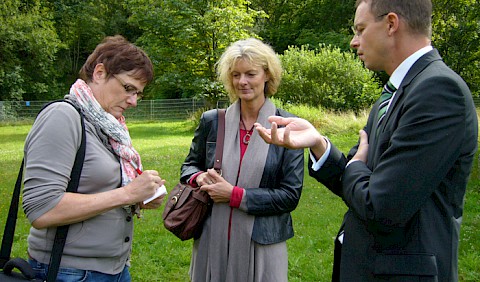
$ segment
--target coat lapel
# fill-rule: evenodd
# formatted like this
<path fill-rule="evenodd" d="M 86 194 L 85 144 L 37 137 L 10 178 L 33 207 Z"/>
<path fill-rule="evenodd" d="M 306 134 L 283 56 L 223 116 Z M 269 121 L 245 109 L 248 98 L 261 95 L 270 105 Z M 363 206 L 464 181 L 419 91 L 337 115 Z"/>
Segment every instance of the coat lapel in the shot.
<path fill-rule="evenodd" d="M 399 103 L 403 98 L 405 90 L 411 83 L 427 66 L 433 62 L 438 60 L 442 60 L 437 50 L 433 48 L 433 50 L 427 53 L 421 57 L 415 62 L 407 73 L 405 77 L 402 81 L 390 105 L 386 115 L 379 129 L 375 129 L 381 131 L 379 132 L 383 132 L 387 123 L 388 123 L 390 118 L 395 111 L 394 110 Z"/>

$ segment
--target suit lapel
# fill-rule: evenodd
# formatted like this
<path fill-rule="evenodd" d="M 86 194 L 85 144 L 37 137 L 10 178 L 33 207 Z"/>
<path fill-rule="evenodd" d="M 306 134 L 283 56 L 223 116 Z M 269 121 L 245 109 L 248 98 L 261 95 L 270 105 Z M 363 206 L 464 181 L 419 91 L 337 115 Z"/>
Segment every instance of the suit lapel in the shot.
<path fill-rule="evenodd" d="M 395 111 L 395 107 L 399 105 L 399 101 L 403 99 L 403 94 L 405 90 L 416 77 L 430 64 L 434 61 L 442 60 L 437 50 L 433 48 L 433 50 L 427 53 L 418 59 L 412 66 L 399 86 L 397 91 L 394 96 L 389 107 L 386 115 L 383 122 L 377 130 L 380 130 L 380 132 L 383 132 L 387 123 L 388 123 L 390 118 Z"/>

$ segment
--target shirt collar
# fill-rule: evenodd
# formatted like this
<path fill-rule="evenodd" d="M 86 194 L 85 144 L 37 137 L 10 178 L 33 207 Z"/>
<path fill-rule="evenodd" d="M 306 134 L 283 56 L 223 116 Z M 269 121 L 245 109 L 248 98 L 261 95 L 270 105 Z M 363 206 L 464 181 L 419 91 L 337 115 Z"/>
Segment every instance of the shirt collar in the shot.
<path fill-rule="evenodd" d="M 392 74 L 389 80 L 395 87 L 397 89 L 410 69 L 417 60 L 425 54 L 434 49 L 431 45 L 430 45 L 420 49 L 411 55 L 400 64 L 395 70 Z"/>

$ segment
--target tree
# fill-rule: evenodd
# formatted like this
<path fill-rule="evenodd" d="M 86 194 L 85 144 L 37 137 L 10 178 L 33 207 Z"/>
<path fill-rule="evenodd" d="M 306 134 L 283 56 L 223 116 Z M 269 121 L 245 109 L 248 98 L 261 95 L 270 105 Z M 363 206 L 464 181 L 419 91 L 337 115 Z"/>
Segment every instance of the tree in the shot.
<path fill-rule="evenodd" d="M 268 15 L 268 19 L 260 23 L 261 27 L 259 35 L 274 45 L 277 52 L 281 53 L 290 46 L 297 46 L 308 45 L 314 48 L 320 44 L 334 45 L 344 50 L 349 50 L 349 42 L 351 38 L 350 26 L 351 26 L 355 8 L 354 9 L 355 0 L 262 0 L 252 0 L 253 6 L 259 9 L 263 9 Z"/>
<path fill-rule="evenodd" d="M 335 46 L 348 53 L 351 36 L 350 28 L 353 21 L 355 0 L 152 0 L 5 0 L 0 2 L 0 100 L 44 100 L 62 97 L 77 77 L 79 69 L 97 44 L 107 35 L 121 34 L 147 51 L 155 64 L 156 80 L 146 90 L 147 98 L 175 98 L 202 95 L 213 102 L 224 93 L 223 86 L 215 81 L 215 63 L 227 45 L 241 38 L 256 37 L 271 45 L 280 55 L 291 46 L 301 46 L 314 50 L 319 43 Z M 433 46 L 439 50 L 446 63 L 464 78 L 475 96 L 480 96 L 480 1 L 474 0 L 433 0 Z M 387 76 L 381 73 L 377 76 L 383 80 Z"/>
<path fill-rule="evenodd" d="M 263 10 L 269 16 L 257 22 L 259 34 L 265 41 L 271 44 L 277 53 L 281 53 L 289 47 L 287 46 L 295 45 L 295 41 L 300 33 L 302 28 L 298 20 L 301 16 L 298 15 L 300 14 L 304 15 L 307 11 L 305 10 L 306 2 L 302 0 L 252 0 L 252 5 L 254 8 Z"/>
<path fill-rule="evenodd" d="M 480 95 L 480 29 L 480 2 L 476 0 L 458 0 L 454 1 L 448 0 L 433 0 L 434 12 L 432 24 L 433 26 L 433 32 L 432 41 L 434 46 L 438 48 L 445 62 L 455 71 L 462 76 L 469 86 L 475 97 Z"/>
<path fill-rule="evenodd" d="M 89 55 L 105 36 L 110 36 L 120 34 L 124 36 L 131 41 L 134 41 L 140 34 L 139 30 L 134 29 L 127 23 L 128 15 L 124 5 L 124 1 L 108 0 L 49 0 L 46 5 L 53 11 L 54 15 L 55 26 L 59 37 L 63 43 L 62 48 L 58 51 L 56 63 L 59 76 L 60 93 L 63 95 L 63 91 L 67 91 L 71 84 L 77 79 L 79 70 Z"/>
<path fill-rule="evenodd" d="M 60 45 L 60 42 L 55 32 L 53 25 L 51 13 L 40 5 L 40 0 L 32 1 L 4 0 L 0 5 L 0 90 L 0 100 L 35 100 L 48 94 L 50 87 L 54 85 L 56 74 L 54 66 L 55 55 Z"/>
<path fill-rule="evenodd" d="M 268 19 L 262 22 L 259 35 L 274 45 L 277 52 L 281 53 L 290 46 L 298 46 L 307 45 L 311 48 L 321 43 L 336 46 L 345 51 L 349 51 L 349 42 L 352 36 L 349 29 L 353 22 L 355 0 L 252 0 L 254 7 L 264 10 L 269 15 Z M 480 96 L 480 43 L 480 1 L 474 0 L 433 0 L 433 44 L 440 52 L 446 63 L 466 80 L 474 96 Z M 379 72 L 378 77 L 382 80 L 387 79 L 385 74 Z"/>
<path fill-rule="evenodd" d="M 147 52 L 154 62 L 156 75 L 156 81 L 147 94 L 152 98 L 172 98 L 191 97 L 197 95 L 205 95 L 214 102 L 221 94 L 223 88 L 218 85 L 215 78 L 215 64 L 224 49 L 231 43 L 239 39 L 249 37 L 256 37 L 253 28 L 256 19 L 264 16 L 264 13 L 249 8 L 249 2 L 244 0 L 199 1 L 189 0 L 184 1 L 172 0 L 155 1 L 151 0 L 131 0 L 127 2 L 133 16 L 128 21 L 143 30 L 143 34 L 137 41 Z"/>

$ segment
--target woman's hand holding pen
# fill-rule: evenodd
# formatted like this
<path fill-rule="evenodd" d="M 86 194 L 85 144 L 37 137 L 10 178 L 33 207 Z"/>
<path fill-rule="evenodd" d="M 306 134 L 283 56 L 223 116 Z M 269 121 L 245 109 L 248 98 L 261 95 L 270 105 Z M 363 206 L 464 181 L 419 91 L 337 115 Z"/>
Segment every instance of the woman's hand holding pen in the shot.
<path fill-rule="evenodd" d="M 127 193 L 128 197 L 128 201 L 127 204 L 133 204 L 141 202 L 151 197 L 155 194 L 157 188 L 164 184 L 166 182 L 160 177 L 158 172 L 154 170 L 146 170 L 139 175 L 130 183 L 123 187 Z M 148 208 L 154 208 L 160 206 L 156 204 L 159 204 L 164 197 L 159 197 L 159 199 L 156 199 L 146 205 L 141 206 L 143 207 Z"/>
<path fill-rule="evenodd" d="M 198 182 L 204 183 L 206 184 L 201 185 L 200 189 L 207 192 L 214 202 L 218 203 L 223 202 L 229 202 L 231 197 L 232 190 L 234 186 L 229 183 L 214 169 L 208 169 L 207 172 L 202 174 L 204 180 Z"/>

